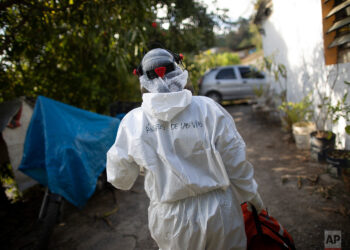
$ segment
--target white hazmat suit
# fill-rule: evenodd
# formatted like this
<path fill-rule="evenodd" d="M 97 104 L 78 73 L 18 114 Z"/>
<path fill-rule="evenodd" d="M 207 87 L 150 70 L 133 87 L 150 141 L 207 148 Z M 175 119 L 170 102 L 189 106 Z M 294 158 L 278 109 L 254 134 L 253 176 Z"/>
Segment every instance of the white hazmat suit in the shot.
<path fill-rule="evenodd" d="M 257 185 L 253 177 L 253 167 L 246 159 L 245 144 L 237 131 L 233 120 L 226 110 L 207 97 L 193 96 L 187 89 L 175 92 L 159 93 L 144 93 L 142 107 L 133 110 L 126 115 L 120 124 L 115 143 L 107 153 L 107 179 L 118 189 L 127 190 L 131 188 L 139 174 L 140 167 L 145 168 L 145 190 L 150 200 L 148 212 L 149 216 L 149 228 L 152 236 L 161 250 L 182 250 L 211 249 L 215 250 L 240 249 L 246 249 L 246 239 L 243 219 L 240 205 L 241 201 L 250 201 L 260 210 L 263 205 L 257 190 Z"/>

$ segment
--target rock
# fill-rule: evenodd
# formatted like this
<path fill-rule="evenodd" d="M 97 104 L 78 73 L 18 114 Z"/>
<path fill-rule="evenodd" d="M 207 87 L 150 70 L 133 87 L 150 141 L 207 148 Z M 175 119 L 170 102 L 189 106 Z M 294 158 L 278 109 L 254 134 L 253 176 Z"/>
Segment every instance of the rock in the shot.
<path fill-rule="evenodd" d="M 320 183 L 324 185 L 336 185 L 341 183 L 341 180 L 337 179 L 331 177 L 330 174 L 326 173 L 325 174 L 321 174 L 319 177 Z"/>
<path fill-rule="evenodd" d="M 288 175 L 285 175 L 281 176 L 282 185 L 283 184 L 284 184 L 288 182 L 291 177 L 291 176 L 287 174 Z"/>

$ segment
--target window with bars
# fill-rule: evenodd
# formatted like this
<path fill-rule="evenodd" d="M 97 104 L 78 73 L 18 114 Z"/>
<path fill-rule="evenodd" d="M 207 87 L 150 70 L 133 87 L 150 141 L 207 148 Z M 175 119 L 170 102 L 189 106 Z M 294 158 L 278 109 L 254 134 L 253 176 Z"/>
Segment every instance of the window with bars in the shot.
<path fill-rule="evenodd" d="M 346 63 L 350 62 L 350 0 L 321 0 L 322 2 L 323 29 L 324 35 L 324 39 L 325 57 L 326 65 L 341 63 Z"/>

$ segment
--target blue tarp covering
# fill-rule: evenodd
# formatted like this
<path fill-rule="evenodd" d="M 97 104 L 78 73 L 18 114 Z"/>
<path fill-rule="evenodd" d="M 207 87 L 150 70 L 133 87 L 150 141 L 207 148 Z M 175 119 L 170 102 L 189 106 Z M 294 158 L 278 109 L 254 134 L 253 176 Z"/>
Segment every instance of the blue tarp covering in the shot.
<path fill-rule="evenodd" d="M 26 174 L 49 188 L 51 192 L 61 195 L 67 200 L 76 206 L 83 207 L 95 189 L 98 177 L 105 168 L 106 164 L 106 154 L 108 150 L 114 142 L 117 131 L 120 121 L 119 119 L 97 114 L 64 104 L 42 96 L 39 96 L 37 100 L 32 118 L 27 133 L 24 148 L 23 158 L 19 169 Z"/>

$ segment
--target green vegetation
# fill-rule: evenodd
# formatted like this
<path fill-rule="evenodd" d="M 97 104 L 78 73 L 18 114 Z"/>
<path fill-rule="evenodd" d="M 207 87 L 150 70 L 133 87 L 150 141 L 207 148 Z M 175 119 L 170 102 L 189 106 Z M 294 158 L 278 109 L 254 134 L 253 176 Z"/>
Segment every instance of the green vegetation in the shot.
<path fill-rule="evenodd" d="M 0 102 L 23 96 L 34 97 L 42 95 L 82 108 L 101 113 L 105 113 L 108 109 L 108 105 L 117 100 L 135 101 L 140 99 L 138 79 L 131 74 L 132 70 L 137 66 L 145 52 L 150 48 L 152 43 L 158 43 L 167 48 L 177 52 L 196 54 L 200 50 L 211 47 L 215 39 L 213 31 L 216 15 L 206 13 L 206 8 L 193 0 L 185 1 L 176 0 L 114 1 L 90 0 L 64 0 L 60 1 L 50 0 L 43 1 L 27 0 L 17 1 L 5 0 L 0 3 Z M 157 19 L 157 12 L 160 8 L 165 10 L 165 16 Z"/>
<path fill-rule="evenodd" d="M 253 91 L 255 95 L 255 96 L 260 97 L 262 97 L 264 94 L 265 90 L 263 85 L 259 85 L 259 87 L 253 86 Z"/>
<path fill-rule="evenodd" d="M 231 30 L 231 31 L 224 35 L 218 35 L 216 38 L 218 46 L 223 47 L 227 47 L 234 51 L 237 50 L 249 47 L 254 47 L 258 50 L 262 50 L 262 41 L 260 33 L 259 35 L 258 27 L 249 20 L 244 18 L 240 18 L 237 22 L 234 23 L 235 30 Z"/>
<path fill-rule="evenodd" d="M 337 101 L 336 105 L 332 105 L 330 100 L 328 98 L 327 100 L 325 104 L 326 104 L 327 108 L 327 113 L 329 113 L 331 117 L 333 123 L 337 123 L 341 117 L 342 118 L 343 118 L 347 124 L 350 122 L 350 105 L 347 101 L 348 96 L 348 92 L 346 89 L 341 99 Z M 345 128 L 345 132 L 350 135 L 350 125 L 346 125 Z M 350 86 L 350 82 L 346 81 L 343 82 L 348 86 Z"/>
<path fill-rule="evenodd" d="M 311 119 L 313 113 L 312 104 L 312 100 L 310 99 L 310 95 L 307 96 L 306 96 L 299 102 L 293 103 L 295 102 L 282 102 L 282 103 L 279 108 L 283 111 L 282 119 L 284 128 L 287 131 L 291 131 L 293 123 L 299 122 L 308 121 Z"/>
<path fill-rule="evenodd" d="M 240 59 L 238 55 L 234 53 L 230 52 L 217 53 L 213 53 L 209 50 L 201 53 L 199 55 L 192 57 L 191 56 L 185 57 L 185 61 L 186 67 L 190 74 L 190 79 L 196 92 L 198 89 L 198 84 L 197 86 L 199 80 L 204 74 L 207 70 L 220 66 L 239 64 L 240 63 Z"/>
<path fill-rule="evenodd" d="M 268 73 L 273 76 L 275 82 L 278 83 L 280 91 L 279 96 L 282 102 L 286 102 L 287 90 L 287 70 L 284 64 L 276 63 L 275 56 L 273 53 L 271 56 L 267 56 L 263 58 L 262 64 L 259 68 L 263 71 L 269 72 Z"/>
<path fill-rule="evenodd" d="M 240 63 L 239 57 L 229 52 L 218 54 L 199 52 L 215 46 L 218 41 L 212 29 L 218 25 L 217 20 L 225 23 L 225 12 L 207 13 L 206 7 L 194 0 L 184 1 L 177 0 L 113 1 L 91 0 L 64 0 L 60 1 L 50 0 L 43 1 L 27 0 L 17 1 L 5 0 L 0 2 L 0 103 L 21 96 L 36 97 L 41 95 L 85 109 L 101 113 L 107 113 L 108 105 L 115 101 L 139 101 L 141 98 L 138 79 L 132 75 L 132 71 L 139 63 L 144 53 L 156 44 L 177 52 L 185 53 L 185 61 L 195 88 L 198 81 L 205 71 L 212 67 Z M 221 37 L 224 46 L 232 50 L 253 45 L 259 49 L 262 43 L 256 28 L 248 19 L 240 19 L 232 24 L 236 29 Z M 163 12 L 161 16 L 156 14 Z"/>
<path fill-rule="evenodd" d="M 3 189 L 4 190 L 6 195 L 12 203 L 17 201 L 21 198 L 21 194 L 17 186 L 12 169 L 12 167 L 10 163 L 2 163 L 0 167 L 0 185 L 2 185 Z"/>

